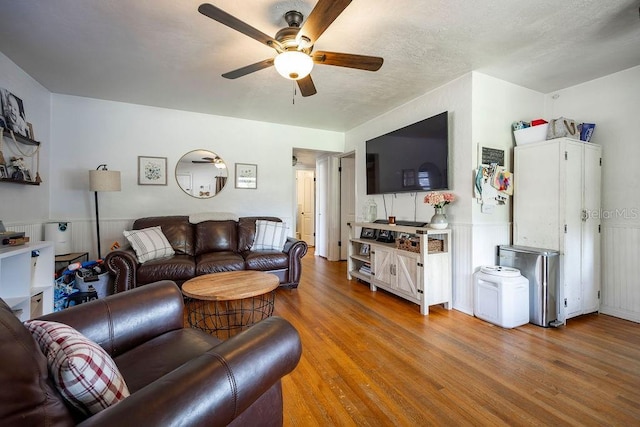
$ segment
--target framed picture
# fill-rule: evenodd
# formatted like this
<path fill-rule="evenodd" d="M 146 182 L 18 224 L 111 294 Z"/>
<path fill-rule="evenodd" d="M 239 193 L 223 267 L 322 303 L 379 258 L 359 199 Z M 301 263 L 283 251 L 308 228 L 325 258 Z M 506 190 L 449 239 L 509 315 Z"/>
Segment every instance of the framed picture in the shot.
<path fill-rule="evenodd" d="M 251 164 L 235 163 L 235 188 L 248 189 L 257 189 L 257 164 Z"/>
<path fill-rule="evenodd" d="M 369 256 L 370 250 L 370 245 L 368 244 L 361 244 L 359 250 L 359 255 L 364 256 Z"/>
<path fill-rule="evenodd" d="M 499 166 L 505 166 L 505 151 L 498 148 L 494 148 L 478 144 L 478 166 L 483 165 L 489 165 L 496 164 Z"/>
<path fill-rule="evenodd" d="M 24 169 L 22 170 L 23 174 L 23 180 L 28 182 L 32 182 L 33 181 L 31 175 L 30 171 L 28 169 Z"/>
<path fill-rule="evenodd" d="M 167 157 L 162 157 L 138 156 L 138 185 L 167 185 Z"/>
<path fill-rule="evenodd" d="M 360 238 L 367 239 L 375 239 L 377 236 L 377 231 L 376 229 L 368 228 L 363 227 L 361 231 Z"/>
<path fill-rule="evenodd" d="M 378 236 L 376 240 L 380 242 L 393 243 L 395 240 L 395 233 L 391 231 L 387 230 L 380 230 Z"/>
<path fill-rule="evenodd" d="M 13 93 L 5 89 L 0 88 L 0 95 L 5 125 L 15 133 L 28 138 L 31 138 L 30 132 L 27 124 L 23 101 Z"/>
<path fill-rule="evenodd" d="M 2 164 L 0 164 L 0 179 L 5 179 L 9 178 L 8 170 L 7 169 L 6 165 Z"/>

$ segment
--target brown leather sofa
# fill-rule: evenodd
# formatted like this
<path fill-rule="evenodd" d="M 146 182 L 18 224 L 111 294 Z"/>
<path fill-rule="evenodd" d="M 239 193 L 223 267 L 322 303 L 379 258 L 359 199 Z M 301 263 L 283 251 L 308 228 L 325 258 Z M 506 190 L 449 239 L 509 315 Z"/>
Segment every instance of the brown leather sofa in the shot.
<path fill-rule="evenodd" d="M 189 223 L 189 216 L 162 216 L 136 219 L 132 229 L 142 229 L 159 225 L 176 253 L 173 257 L 148 261 L 142 264 L 138 263 L 135 252 L 130 248 L 110 252 L 105 258 L 105 263 L 114 280 L 114 292 L 120 292 L 160 280 L 172 280 L 180 286 L 187 280 L 200 275 L 225 271 L 244 270 L 255 270 L 268 272 L 279 276 L 281 287 L 296 288 L 299 284 L 301 273 L 301 259 L 307 252 L 307 244 L 303 241 L 288 237 L 283 251 L 250 251 L 256 232 L 255 222 L 260 219 L 281 222 L 280 218 L 270 217 L 242 217 L 237 220 L 206 221 L 195 224 Z"/>
<path fill-rule="evenodd" d="M 87 418 L 65 402 L 48 372 L 46 359 L 30 333 L 1 299 L 0 306 L 0 426 L 69 426 L 78 424 L 85 426 L 172 426 L 177 425 L 200 426 L 246 425 L 281 426 L 283 422 L 283 408 L 281 378 L 295 369 L 301 354 L 299 334 L 286 320 L 276 317 L 268 318 L 224 342 L 199 330 L 184 327 L 183 300 L 179 287 L 169 281 L 164 281 L 76 306 L 40 318 L 70 325 L 101 346 L 114 360 L 125 380 L 131 394 L 122 401 Z"/>

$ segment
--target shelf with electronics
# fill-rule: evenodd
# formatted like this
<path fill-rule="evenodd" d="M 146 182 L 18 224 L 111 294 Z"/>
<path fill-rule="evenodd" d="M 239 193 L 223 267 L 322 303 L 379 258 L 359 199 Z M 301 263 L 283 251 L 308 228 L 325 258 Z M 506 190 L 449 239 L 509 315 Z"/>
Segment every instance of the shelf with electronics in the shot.
<path fill-rule="evenodd" d="M 371 290 L 376 292 L 380 288 L 419 305 L 421 314 L 428 315 L 429 306 L 443 304 L 445 308 L 450 309 L 452 305 L 451 240 L 451 229 L 438 230 L 425 227 L 419 227 L 365 222 L 363 223 L 349 223 L 348 268 L 348 280 L 358 279 L 369 284 Z"/>
<path fill-rule="evenodd" d="M 0 182 L 27 185 L 34 185 L 38 186 L 42 182 L 39 173 L 39 152 L 41 144 L 40 142 L 23 135 L 18 134 L 7 128 L 0 127 Z M 31 170 L 25 166 L 25 158 L 31 160 Z M 35 167 L 35 174 L 31 173 Z"/>

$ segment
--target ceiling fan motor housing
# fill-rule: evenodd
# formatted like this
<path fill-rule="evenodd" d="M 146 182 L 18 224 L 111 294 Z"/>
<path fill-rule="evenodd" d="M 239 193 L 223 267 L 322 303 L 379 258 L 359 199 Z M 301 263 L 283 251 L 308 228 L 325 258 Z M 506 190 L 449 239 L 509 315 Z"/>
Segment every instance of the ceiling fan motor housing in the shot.
<path fill-rule="evenodd" d="M 289 27 L 297 27 L 299 28 L 303 20 L 303 16 L 300 12 L 293 10 L 292 10 L 285 13 L 284 17 Z"/>

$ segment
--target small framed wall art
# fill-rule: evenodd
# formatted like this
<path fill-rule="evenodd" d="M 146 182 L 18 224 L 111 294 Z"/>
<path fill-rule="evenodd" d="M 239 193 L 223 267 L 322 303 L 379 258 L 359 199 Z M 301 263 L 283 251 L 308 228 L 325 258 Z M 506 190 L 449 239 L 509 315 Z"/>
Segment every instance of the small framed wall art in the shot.
<path fill-rule="evenodd" d="M 257 164 L 251 164 L 235 163 L 235 188 L 248 189 L 257 189 Z"/>
<path fill-rule="evenodd" d="M 167 157 L 162 157 L 138 156 L 138 185 L 167 185 Z"/>

